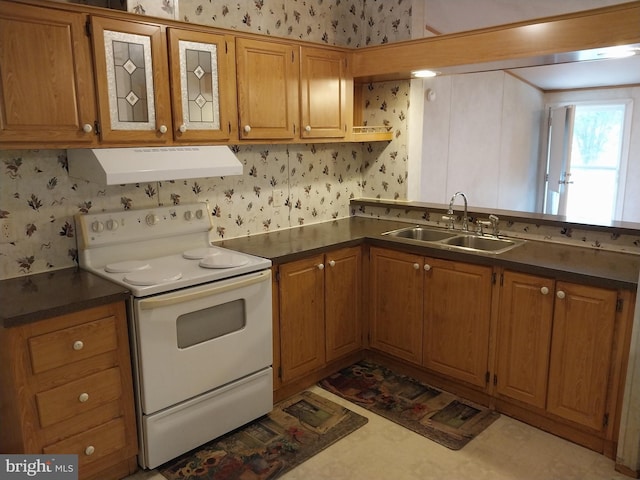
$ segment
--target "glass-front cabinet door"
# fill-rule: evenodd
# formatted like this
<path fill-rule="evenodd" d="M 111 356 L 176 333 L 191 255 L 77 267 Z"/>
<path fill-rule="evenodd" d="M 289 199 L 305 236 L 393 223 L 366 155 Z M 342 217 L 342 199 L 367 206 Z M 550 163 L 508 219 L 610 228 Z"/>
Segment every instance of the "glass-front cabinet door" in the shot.
<path fill-rule="evenodd" d="M 93 42 L 98 98 L 100 134 L 103 142 L 124 143 L 152 142 L 159 144 L 172 141 L 172 123 L 169 96 L 169 85 L 168 64 L 164 33 L 161 26 L 152 24 L 132 22 L 96 17 L 92 17 Z"/>
<path fill-rule="evenodd" d="M 168 33 L 171 76 L 171 92 L 174 120 L 174 138 L 175 142 L 200 141 L 223 141 L 237 137 L 237 121 L 235 93 L 235 59 L 234 42 L 232 37 L 201 32 L 169 28 Z"/>

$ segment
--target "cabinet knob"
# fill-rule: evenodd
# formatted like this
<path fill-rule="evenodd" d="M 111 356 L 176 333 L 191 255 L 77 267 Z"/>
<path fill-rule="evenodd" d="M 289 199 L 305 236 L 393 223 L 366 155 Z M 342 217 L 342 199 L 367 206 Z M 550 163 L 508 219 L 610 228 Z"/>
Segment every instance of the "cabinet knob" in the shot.
<path fill-rule="evenodd" d="M 84 124 L 82 128 L 85 133 L 91 133 L 93 129 L 92 125 L 87 123 L 88 124 Z"/>
<path fill-rule="evenodd" d="M 179 130 L 181 133 L 185 133 L 187 131 L 187 127 L 186 124 L 182 124 L 179 126 Z"/>
<path fill-rule="evenodd" d="M 249 133 L 251 130 L 251 129 L 250 125 L 245 125 L 243 129 L 245 133 Z"/>
<path fill-rule="evenodd" d="M 324 264 L 320 263 L 320 265 L 319 263 L 317 267 L 319 270 L 323 270 L 325 268 Z"/>
<path fill-rule="evenodd" d="M 312 129 L 310 125 L 306 125 L 308 126 L 305 126 L 305 131 L 307 132 L 311 132 Z"/>
<path fill-rule="evenodd" d="M 166 125 L 161 125 L 158 130 L 161 134 L 165 134 L 167 132 L 167 128 Z"/>
<path fill-rule="evenodd" d="M 424 268 L 425 271 L 429 271 L 431 270 L 431 266 L 429 264 L 425 264 L 423 268 Z"/>
<path fill-rule="evenodd" d="M 416 270 L 420 269 L 420 265 L 418 263 L 414 263 L 413 266 L 414 269 Z"/>
<path fill-rule="evenodd" d="M 565 292 L 560 290 L 556 294 L 559 299 L 564 299 L 566 295 L 565 296 Z"/>
<path fill-rule="evenodd" d="M 73 343 L 73 349 L 77 351 L 80 350 L 82 350 L 84 346 L 84 344 L 82 341 L 78 340 Z"/>
<path fill-rule="evenodd" d="M 549 292 L 549 288 L 545 286 L 541 287 L 540 291 L 543 295 L 547 295 Z"/>
<path fill-rule="evenodd" d="M 333 267 L 335 266 L 336 262 L 334 260 L 330 260 L 329 263 L 330 266 Z"/>
<path fill-rule="evenodd" d="M 84 453 L 88 456 L 92 455 L 95 451 L 95 447 L 91 445 L 90 445 L 86 447 Z"/>
<path fill-rule="evenodd" d="M 84 392 L 80 394 L 78 398 L 79 402 L 83 403 L 87 402 L 89 398 L 89 394 L 85 392 Z"/>

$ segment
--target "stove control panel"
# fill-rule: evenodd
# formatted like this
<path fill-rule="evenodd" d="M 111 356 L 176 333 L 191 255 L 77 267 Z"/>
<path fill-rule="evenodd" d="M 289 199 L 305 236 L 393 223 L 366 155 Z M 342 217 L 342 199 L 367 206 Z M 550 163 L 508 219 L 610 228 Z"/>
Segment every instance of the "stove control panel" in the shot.
<path fill-rule="evenodd" d="M 76 215 L 76 223 L 82 243 L 85 248 L 159 238 L 211 231 L 213 227 L 212 216 L 208 203 L 204 203 L 164 206 L 135 210 L 127 210 L 116 212 L 107 212 L 80 214 Z"/>

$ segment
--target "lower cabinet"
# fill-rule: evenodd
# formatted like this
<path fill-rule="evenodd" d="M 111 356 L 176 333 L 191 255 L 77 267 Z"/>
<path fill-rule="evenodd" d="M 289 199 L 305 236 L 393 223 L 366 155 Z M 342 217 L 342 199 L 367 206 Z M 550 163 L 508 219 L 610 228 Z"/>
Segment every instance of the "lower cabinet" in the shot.
<path fill-rule="evenodd" d="M 434 372 L 484 388 L 487 382 L 489 338 L 491 312 L 492 269 L 489 267 L 419 256 L 397 251 L 373 247 L 370 251 L 370 287 L 371 291 L 370 332 L 370 343 L 371 347 L 407 361 L 421 365 Z"/>
<path fill-rule="evenodd" d="M 2 427 L 0 438 L 0 450 L 4 453 L 53 454 L 78 454 L 79 480 L 123 478 L 136 470 L 137 440 L 125 302 L 117 302 L 20 326 L 4 328 L 0 331 L 0 377 L 2 388 L 0 395 L 0 423 Z"/>
<path fill-rule="evenodd" d="M 493 379 L 496 394 L 519 401 L 538 408 L 545 408 L 547 391 L 550 346 L 553 314 L 555 282 L 551 279 L 507 271 L 503 273 L 501 297 L 499 305 L 496 350 L 496 367 Z"/>
<path fill-rule="evenodd" d="M 422 363 L 422 341 L 423 331 L 422 308 L 422 292 L 424 281 L 423 269 L 424 265 L 423 257 L 396 251 L 372 247 L 369 254 L 370 294 L 370 308 L 369 312 L 370 344 L 371 348 L 376 349 L 407 361 L 418 364 Z"/>
<path fill-rule="evenodd" d="M 488 363 L 492 289 L 492 268 L 490 267 L 430 258 L 426 258 L 424 268 L 424 314 L 423 365 L 430 370 L 481 388 L 485 387 L 487 382 L 486 377 Z"/>
<path fill-rule="evenodd" d="M 634 297 L 633 293 L 572 283 L 509 271 L 505 271 L 502 276 L 496 342 L 496 366 L 494 376 L 495 396 L 517 406 L 530 405 L 535 413 L 566 421 L 580 430 L 604 441 L 615 442 L 614 427 L 619 410 L 619 401 L 630 317 L 629 309 Z M 592 445 L 598 445 L 596 440 L 586 441 Z"/>
<path fill-rule="evenodd" d="M 616 321 L 617 291 L 561 282 L 557 282 L 551 347 L 547 407 L 549 412 L 596 430 L 601 430 L 607 425 L 609 408 L 607 394 L 613 358 L 614 336 Z"/>
<path fill-rule="evenodd" d="M 610 456 L 614 456 L 635 296 L 634 292 L 590 286 L 486 266 L 426 257 L 378 247 L 370 247 L 370 347 L 417 367 L 437 385 L 443 383 L 463 393 L 473 391 L 499 410 Z"/>
<path fill-rule="evenodd" d="M 361 302 L 361 288 L 362 264 L 360 246 L 338 250 L 279 265 L 277 275 L 277 293 L 275 319 L 276 356 L 280 360 L 277 384 L 285 384 L 323 367 L 329 362 L 351 353 L 359 351 L 362 347 Z"/>

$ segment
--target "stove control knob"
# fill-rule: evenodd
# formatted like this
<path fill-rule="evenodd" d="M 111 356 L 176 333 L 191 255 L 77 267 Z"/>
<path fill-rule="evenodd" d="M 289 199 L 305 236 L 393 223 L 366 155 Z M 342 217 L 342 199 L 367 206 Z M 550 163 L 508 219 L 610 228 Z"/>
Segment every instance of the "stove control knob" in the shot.
<path fill-rule="evenodd" d="M 104 229 L 104 225 L 102 222 L 95 220 L 97 221 L 92 222 L 91 227 L 92 231 L 98 233 L 103 231 Z"/>
<path fill-rule="evenodd" d="M 157 215 L 153 214 L 147 214 L 145 218 L 147 225 L 151 226 L 155 225 L 159 222 L 159 218 Z"/>
<path fill-rule="evenodd" d="M 107 230 L 113 231 L 117 230 L 119 226 L 118 222 L 112 219 L 108 219 L 110 220 L 107 220 L 106 225 Z"/>
<path fill-rule="evenodd" d="M 197 209 L 195 213 L 197 219 L 202 219 L 204 215 L 204 213 L 202 209 Z"/>
<path fill-rule="evenodd" d="M 190 221 L 192 219 L 193 215 L 191 211 L 186 211 L 184 214 L 184 216 L 185 220 Z"/>

